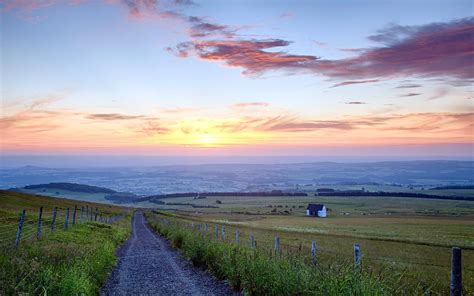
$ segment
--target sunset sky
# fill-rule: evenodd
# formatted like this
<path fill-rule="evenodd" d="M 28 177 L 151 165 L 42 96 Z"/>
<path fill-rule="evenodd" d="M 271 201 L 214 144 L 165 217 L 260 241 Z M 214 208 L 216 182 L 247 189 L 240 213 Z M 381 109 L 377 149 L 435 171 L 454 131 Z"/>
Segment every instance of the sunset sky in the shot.
<path fill-rule="evenodd" d="M 4 155 L 34 154 L 215 155 L 326 155 L 339 156 L 395 155 L 416 157 L 425 155 L 466 158 L 472 158 L 474 135 L 473 81 L 474 77 L 474 23 L 472 1 L 230 1 L 148 0 L 1 0 L 1 148 Z"/>

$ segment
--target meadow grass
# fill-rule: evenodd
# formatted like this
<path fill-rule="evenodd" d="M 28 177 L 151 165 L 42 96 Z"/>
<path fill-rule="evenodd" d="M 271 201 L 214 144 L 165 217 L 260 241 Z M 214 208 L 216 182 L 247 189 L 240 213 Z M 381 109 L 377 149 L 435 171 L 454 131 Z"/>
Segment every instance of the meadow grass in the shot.
<path fill-rule="evenodd" d="M 58 199 L 4 191 L 0 191 L 0 202 L 2 206 L 0 212 L 0 267 L 0 295 L 15 295 L 22 294 L 45 295 L 97 295 L 109 272 L 116 263 L 115 250 L 129 236 L 131 225 L 131 214 L 126 214 L 125 218 L 112 224 L 108 224 L 90 221 L 79 223 L 79 216 L 75 225 L 69 224 L 68 231 L 64 230 L 64 208 L 87 205 L 95 210 L 96 206 L 105 215 L 123 214 L 124 208 L 75 201 L 64 199 Z M 22 209 L 26 209 L 27 213 L 24 226 L 23 238 L 18 247 L 14 246 L 13 241 L 19 213 Z M 40 240 L 36 240 L 36 231 L 37 211 L 40 206 L 44 207 L 44 215 L 42 236 Z M 52 232 L 50 215 L 53 207 L 59 207 L 56 231 Z"/>
<path fill-rule="evenodd" d="M 327 265 L 320 264 L 316 265 L 309 264 L 297 257 L 291 257 L 280 254 L 272 254 L 260 249 L 254 250 L 250 248 L 230 244 L 217 240 L 211 240 L 209 234 L 193 231 L 177 224 L 176 220 L 170 225 L 160 223 L 160 217 L 155 214 L 146 214 L 153 229 L 170 240 L 173 246 L 181 250 L 184 255 L 196 266 L 206 266 L 218 279 L 227 279 L 235 289 L 243 291 L 246 295 L 387 295 L 394 294 L 396 291 L 387 286 L 379 275 L 369 273 L 364 270 L 357 270 L 351 264 Z"/>
<path fill-rule="evenodd" d="M 197 209 L 193 211 L 161 212 L 182 223 L 208 224 L 208 234 L 214 237 L 214 225 L 226 226 L 226 242 L 235 244 L 235 231 L 239 230 L 242 244 L 248 245 L 250 234 L 256 238 L 259 249 L 268 253 L 272 250 L 275 236 L 280 236 L 283 254 L 300 257 L 307 262 L 311 260 L 311 241 L 316 240 L 318 247 L 318 261 L 324 265 L 344 264 L 353 260 L 353 244 L 361 244 L 363 265 L 373 274 L 384 274 L 385 282 L 394 289 L 398 289 L 407 294 L 425 294 L 442 295 L 449 294 L 451 244 L 459 243 L 463 248 L 463 270 L 466 295 L 474 291 L 474 250 L 472 250 L 473 232 L 473 221 L 468 217 L 455 218 L 441 217 L 437 219 L 433 217 L 412 217 L 408 215 L 395 217 L 367 216 L 332 217 L 325 219 L 305 217 L 295 213 L 291 215 L 265 215 L 230 211 L 212 212 L 207 209 Z"/>

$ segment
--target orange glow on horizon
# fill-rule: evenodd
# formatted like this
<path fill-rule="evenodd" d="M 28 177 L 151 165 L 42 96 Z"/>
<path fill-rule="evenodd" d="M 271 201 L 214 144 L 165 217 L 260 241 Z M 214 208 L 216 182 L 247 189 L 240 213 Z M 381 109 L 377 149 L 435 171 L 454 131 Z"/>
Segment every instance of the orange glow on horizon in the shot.
<path fill-rule="evenodd" d="M 312 118 L 292 116 L 285 114 L 268 114 L 263 116 L 234 114 L 224 117 L 210 119 L 195 112 L 194 117 L 183 119 L 179 116 L 163 118 L 159 120 L 152 116 L 136 116 L 124 114 L 97 114 L 93 116 L 83 111 L 58 109 L 54 110 L 25 110 L 4 118 L 0 123 L 1 131 L 1 150 L 6 151 L 33 151 L 40 150 L 61 151 L 83 149 L 99 150 L 107 148 L 114 150 L 146 149 L 170 150 L 190 149 L 196 151 L 202 148 L 231 150 L 259 147 L 293 149 L 317 147 L 347 147 L 389 145 L 445 144 L 473 143 L 472 126 L 474 119 L 473 113 L 419 113 L 399 114 L 371 117 L 372 116 L 345 117 L 341 119 Z"/>

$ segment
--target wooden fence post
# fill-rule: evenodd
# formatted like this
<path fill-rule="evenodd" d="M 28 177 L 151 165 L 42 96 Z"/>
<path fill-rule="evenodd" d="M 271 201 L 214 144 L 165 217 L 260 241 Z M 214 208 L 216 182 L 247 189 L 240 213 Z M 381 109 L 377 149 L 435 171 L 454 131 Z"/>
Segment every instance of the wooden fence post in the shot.
<path fill-rule="evenodd" d="M 17 246 L 17 248 L 19 244 L 21 239 L 21 235 L 23 227 L 24 219 L 26 214 L 26 210 L 24 208 L 21 213 L 19 218 L 17 231 L 16 235 L 15 246 Z"/>
<path fill-rule="evenodd" d="M 96 206 L 95 215 L 94 221 L 97 221 L 98 213 L 98 209 Z"/>
<path fill-rule="evenodd" d="M 250 247 L 253 249 L 255 249 L 256 245 L 255 247 L 255 240 L 254 235 L 250 235 Z"/>
<path fill-rule="evenodd" d="M 42 219 L 43 207 L 40 207 L 38 216 L 37 227 L 37 240 L 40 240 L 41 232 Z"/>
<path fill-rule="evenodd" d="M 89 219 L 89 207 L 87 204 L 86 209 L 86 221 L 90 220 Z"/>
<path fill-rule="evenodd" d="M 280 244 L 280 240 L 279 236 L 275 236 L 275 245 L 274 250 L 276 255 L 280 254 L 281 249 Z"/>
<path fill-rule="evenodd" d="M 66 209 L 65 220 L 64 229 L 67 230 L 68 230 L 69 218 L 69 208 Z"/>
<path fill-rule="evenodd" d="M 236 244 L 239 245 L 240 245 L 240 233 L 238 229 L 236 231 Z"/>
<path fill-rule="evenodd" d="M 205 223 L 205 231 L 207 234 L 208 230 L 208 225 L 209 224 Z"/>
<path fill-rule="evenodd" d="M 219 228 L 217 224 L 215 226 L 215 238 L 218 239 L 219 237 Z"/>
<path fill-rule="evenodd" d="M 81 223 L 83 222 L 84 218 L 84 206 L 81 206 L 81 215 L 80 219 Z"/>
<path fill-rule="evenodd" d="M 74 226 L 76 222 L 76 218 L 77 206 L 75 205 L 73 213 L 73 218 L 72 223 Z"/>
<path fill-rule="evenodd" d="M 461 249 L 458 247 L 453 247 L 452 250 L 451 276 L 450 289 L 450 295 L 453 296 L 461 296 L 462 294 L 462 258 Z"/>
<path fill-rule="evenodd" d="M 54 207 L 53 211 L 53 215 L 51 227 L 51 231 L 52 233 L 55 229 L 55 227 L 57 212 L 57 207 Z"/>
<path fill-rule="evenodd" d="M 313 240 L 311 246 L 312 263 L 315 265 L 317 262 L 317 248 L 316 241 Z"/>
<path fill-rule="evenodd" d="M 361 263 L 361 253 L 360 246 L 359 244 L 355 244 L 354 247 L 354 261 L 355 267 L 356 269 L 360 269 Z"/>
<path fill-rule="evenodd" d="M 222 231 L 221 236 L 222 234 L 222 240 L 225 241 L 225 225 L 222 225 Z"/>

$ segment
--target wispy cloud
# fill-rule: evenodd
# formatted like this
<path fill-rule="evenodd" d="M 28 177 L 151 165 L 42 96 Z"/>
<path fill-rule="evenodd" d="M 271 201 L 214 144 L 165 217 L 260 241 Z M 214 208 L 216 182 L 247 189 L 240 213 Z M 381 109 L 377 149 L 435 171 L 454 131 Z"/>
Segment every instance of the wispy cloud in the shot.
<path fill-rule="evenodd" d="M 108 144 L 119 146 L 132 146 L 138 143 L 151 143 L 158 146 L 163 144 L 172 145 L 191 143 L 198 143 L 202 135 L 213 135 L 226 143 L 245 145 L 251 142 L 277 145 L 282 142 L 291 145 L 320 145 L 320 137 L 324 137 L 324 142 L 339 143 L 351 143 L 360 142 L 362 138 L 372 143 L 382 138 L 391 143 L 447 142 L 468 142 L 472 140 L 472 130 L 474 126 L 474 112 L 413 113 L 383 115 L 347 116 L 331 118 L 308 117 L 281 111 L 273 110 L 274 115 L 250 114 L 234 113 L 226 117 L 209 118 L 202 114 L 196 114 L 191 118 L 186 118 L 179 114 L 164 118 L 157 118 L 151 115 L 138 115 L 123 113 L 89 113 L 79 110 L 62 109 L 58 108 L 47 110 L 44 106 L 31 109 L 28 105 L 20 112 L 7 116 L 0 117 L 0 127 L 3 139 L 8 139 L 8 145 L 40 145 L 44 147 L 51 147 L 51 140 L 62 147 L 93 147 Z M 416 136 L 407 135 L 406 131 L 416 131 Z M 347 104 L 360 104 L 364 102 L 352 101 Z M 262 102 L 252 102 L 259 106 Z M 69 137 L 74 133 L 74 138 Z"/>
<path fill-rule="evenodd" d="M 324 42 L 317 41 L 313 41 L 315 45 L 322 48 L 326 48 L 328 47 L 328 43 Z"/>
<path fill-rule="evenodd" d="M 93 120 L 111 121 L 118 120 L 130 120 L 137 119 L 145 117 L 141 115 L 130 115 L 115 113 L 97 113 L 95 114 L 90 114 L 86 115 L 87 118 Z"/>
<path fill-rule="evenodd" d="M 408 93 L 406 94 L 400 95 L 400 97 L 410 97 L 422 95 L 419 93 Z"/>
<path fill-rule="evenodd" d="M 194 16 L 186 17 L 186 20 L 190 25 L 189 33 L 190 37 L 196 38 L 211 37 L 209 36 L 216 37 L 233 38 L 238 29 L 239 28 L 232 28 L 229 26 L 214 23 L 210 22 L 203 18 Z"/>
<path fill-rule="evenodd" d="M 326 59 L 310 54 L 292 54 L 280 49 L 288 48 L 292 41 L 272 38 L 260 39 L 248 39 L 237 34 L 239 28 L 211 22 L 204 18 L 185 14 L 179 7 L 195 5 L 194 1 L 184 0 L 127 0 L 117 1 L 103 0 L 107 3 L 123 3 L 131 16 L 138 18 L 153 17 L 179 20 L 188 27 L 188 35 L 192 40 L 180 43 L 174 47 L 166 48 L 180 57 L 189 57 L 194 55 L 205 61 L 222 61 L 226 66 L 242 68 L 244 75 L 255 76 L 274 71 L 278 71 L 289 74 L 307 74 L 320 75 L 339 80 L 350 80 L 337 83 L 333 87 L 362 83 L 376 82 L 376 80 L 398 77 L 448 78 L 448 82 L 463 85 L 474 78 L 474 43 L 472 39 L 474 32 L 474 16 L 447 22 L 439 22 L 416 26 L 406 26 L 391 24 L 367 38 L 379 45 L 368 48 L 353 48 L 344 50 L 354 52 L 355 56 L 344 59 Z M 58 4 L 59 0 L 4 0 L 1 5 L 3 11 L 22 10 L 33 10 Z M 78 0 L 70 0 L 65 3 L 75 4 Z"/>
<path fill-rule="evenodd" d="M 404 84 L 400 85 L 394 88 L 399 89 L 415 88 L 418 88 L 422 86 L 419 84 Z"/>
<path fill-rule="evenodd" d="M 138 131 L 140 131 L 149 136 L 161 135 L 170 133 L 172 131 L 169 127 L 162 123 L 156 120 L 146 120 L 142 125 L 138 127 Z"/>
<path fill-rule="evenodd" d="M 372 83 L 379 82 L 379 80 L 377 79 L 372 79 L 370 80 L 349 81 L 344 81 L 333 85 L 332 88 L 343 86 L 358 84 Z"/>
<path fill-rule="evenodd" d="M 59 1 L 55 0 L 3 0 L 0 2 L 1 8 L 1 10 L 6 11 L 20 10 L 25 11 L 30 11 L 30 12 L 35 10 L 40 9 L 51 6 L 57 3 Z"/>
<path fill-rule="evenodd" d="M 358 101 L 348 101 L 350 102 L 345 102 L 345 104 L 354 105 L 362 105 L 367 104 L 366 102 Z"/>
<path fill-rule="evenodd" d="M 292 41 L 272 38 L 262 39 L 248 39 L 237 34 L 238 28 L 212 22 L 202 17 L 185 15 L 179 7 L 195 5 L 194 1 L 184 0 L 127 0 L 117 1 L 103 0 L 107 3 L 123 3 L 131 16 L 138 18 L 153 16 L 153 17 L 178 19 L 188 27 L 188 34 L 193 40 L 180 43 L 175 47 L 167 49 L 182 58 L 194 55 L 204 61 L 220 61 L 228 66 L 242 68 L 244 75 L 256 76 L 271 71 L 279 71 L 289 74 L 305 74 L 322 75 L 333 79 L 348 80 L 335 84 L 333 87 L 372 82 L 395 77 L 433 77 L 454 79 L 453 84 L 474 79 L 474 69 L 472 65 L 474 58 L 474 45 L 472 38 L 474 31 L 474 18 L 470 17 L 446 22 L 431 23 L 418 26 L 406 26 L 392 24 L 367 37 L 379 45 L 374 47 L 345 49 L 353 52 L 357 55 L 349 58 L 334 60 L 318 57 L 313 54 L 303 55 L 274 50 L 288 47 Z M 60 3 L 56 0 L 5 0 L 2 4 L 3 10 L 11 11 L 16 9 L 33 10 Z M 74 0 L 71 0 L 66 3 L 78 3 Z"/>
<path fill-rule="evenodd" d="M 295 14 L 294 16 L 294 13 L 290 12 L 285 12 L 281 14 L 280 13 L 279 18 L 284 19 L 289 19 L 294 18 Z"/>
<path fill-rule="evenodd" d="M 447 95 L 450 92 L 445 88 L 439 88 L 435 90 L 435 91 L 431 96 L 426 99 L 429 100 L 433 100 L 441 98 Z"/>
<path fill-rule="evenodd" d="M 388 130 L 393 131 L 416 130 L 422 133 L 430 133 L 435 131 L 439 133 L 449 130 L 456 130 L 465 136 L 470 133 L 469 129 L 473 126 L 474 113 L 470 112 L 460 113 L 446 113 L 418 113 L 396 114 L 381 116 L 355 116 L 342 119 L 326 120 L 315 119 L 311 120 L 285 114 L 267 117 L 245 117 L 233 120 L 225 121 L 215 126 L 219 131 L 226 132 L 250 132 L 255 131 L 277 133 L 310 133 L 324 131 L 359 131 L 364 132 L 365 136 L 378 134 L 383 136 L 383 132 Z M 338 134 L 330 134 L 328 139 L 332 137 L 338 138 Z"/>
<path fill-rule="evenodd" d="M 303 132 L 319 130 L 325 129 L 340 130 L 349 130 L 354 128 L 350 123 L 346 122 L 334 121 L 310 121 L 306 122 L 291 122 L 271 125 L 263 130 L 268 131 L 274 131 L 297 132 Z"/>
<path fill-rule="evenodd" d="M 270 104 L 266 102 L 240 102 L 242 103 L 237 103 L 232 105 L 233 108 L 240 109 L 254 108 L 257 107 L 257 108 L 262 107 L 268 107 Z"/>

